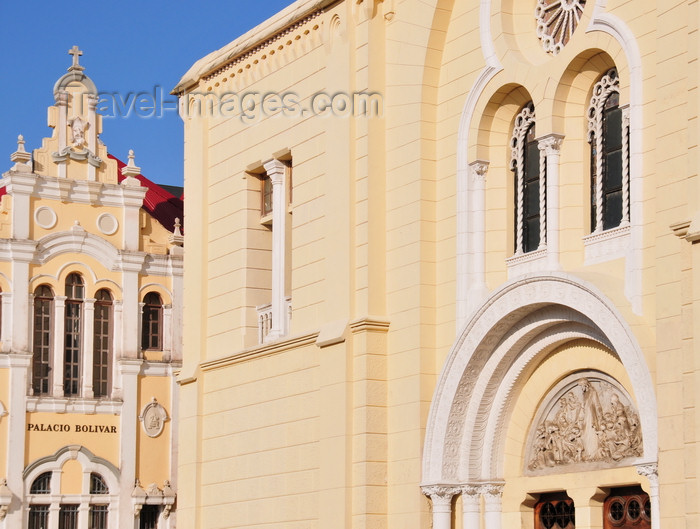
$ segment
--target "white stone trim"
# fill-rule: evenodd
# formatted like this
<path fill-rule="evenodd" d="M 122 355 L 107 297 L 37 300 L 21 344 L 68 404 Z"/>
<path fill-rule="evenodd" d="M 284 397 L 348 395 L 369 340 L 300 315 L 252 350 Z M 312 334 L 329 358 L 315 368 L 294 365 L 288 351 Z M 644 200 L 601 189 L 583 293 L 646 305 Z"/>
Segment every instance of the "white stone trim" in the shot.
<path fill-rule="evenodd" d="M 70 398 L 46 396 L 29 396 L 26 400 L 26 412 L 66 413 L 79 414 L 94 414 L 117 415 L 121 415 L 122 403 L 120 400 L 96 399 L 90 398 Z"/>
<path fill-rule="evenodd" d="M 588 265 L 606 262 L 611 260 L 628 257 L 631 246 L 631 229 L 629 224 L 597 233 L 595 232 L 583 237 L 584 249 L 584 265 Z M 632 279 L 626 277 L 626 282 Z"/>
<path fill-rule="evenodd" d="M 469 463 L 464 460 L 481 461 L 491 449 L 490 459 L 496 464 L 503 460 L 502 448 L 484 449 L 485 444 L 476 445 L 465 437 L 466 419 L 470 411 L 484 405 L 485 388 L 490 384 L 507 391 L 507 381 L 503 378 L 510 368 L 515 369 L 514 358 L 507 358 L 508 347 L 495 348 L 504 334 L 518 322 L 526 323 L 530 317 L 534 325 L 545 325 L 546 320 L 536 313 L 544 306 L 555 305 L 569 312 L 567 320 L 575 319 L 576 314 L 585 315 L 585 319 L 578 318 L 588 333 L 607 343 L 619 357 L 629 376 L 640 417 L 644 442 L 644 460 L 656 461 L 658 449 L 657 412 L 653 383 L 642 352 L 632 330 L 614 305 L 593 286 L 569 274 L 553 273 L 546 277 L 531 276 L 507 283 L 494 293 L 463 329 L 444 365 L 433 399 L 426 432 L 423 466 L 423 484 L 448 482 L 455 479 L 465 482 L 496 479 L 494 468 L 490 465 L 479 475 L 470 475 Z M 490 421 L 502 421 L 507 410 L 494 408 L 494 400 L 481 414 L 492 412 Z M 450 477 L 448 468 L 458 468 L 462 475 Z M 524 361 L 531 366 L 536 365 L 534 357 Z"/>
<path fill-rule="evenodd" d="M 634 34 L 619 17 L 606 12 L 607 0 L 597 0 L 586 33 L 600 31 L 608 34 L 616 40 L 625 54 L 630 77 L 629 126 L 629 180 L 630 219 L 631 229 L 629 254 L 625 263 L 626 268 L 625 294 L 636 314 L 642 314 L 642 264 L 643 236 L 643 99 L 643 80 L 641 54 Z"/>
<path fill-rule="evenodd" d="M 56 214 L 54 210 L 47 206 L 39 206 L 34 212 L 34 220 L 37 225 L 44 229 L 52 229 L 56 224 L 58 219 Z M 42 221 L 40 217 L 45 216 L 44 211 L 49 217 L 48 222 Z"/>
<path fill-rule="evenodd" d="M 483 92 L 490 82 L 503 68 L 497 56 L 491 32 L 491 0 L 480 0 L 479 18 L 480 43 L 486 65 L 479 75 L 469 91 L 463 107 L 459 125 L 456 154 L 457 154 L 457 239 L 456 257 L 457 263 L 456 288 L 456 333 L 466 321 L 467 316 L 488 294 L 484 275 L 471 269 L 470 259 L 475 243 L 474 239 L 476 231 L 470 218 L 469 202 L 472 189 L 470 178 L 470 162 L 468 158 L 468 148 L 470 144 L 470 130 L 478 102 Z"/>
<path fill-rule="evenodd" d="M 99 231 L 105 235 L 112 235 L 118 231 L 119 227 L 119 223 L 117 219 L 114 215 L 105 212 L 99 215 L 96 220 L 96 225 Z"/>
<path fill-rule="evenodd" d="M 79 529 L 86 529 L 88 522 L 88 511 L 90 503 L 109 504 L 109 527 L 120 527 L 118 515 L 119 497 L 119 470 L 105 460 L 94 456 L 89 450 L 77 445 L 70 445 L 62 448 L 52 455 L 30 463 L 23 473 L 23 485 L 22 489 L 24 518 L 22 527 L 26 527 L 28 519 L 29 506 L 33 504 L 50 504 L 48 528 L 58 528 L 58 520 L 59 504 L 79 504 Z M 82 466 L 82 494 L 61 495 L 61 487 L 62 467 L 69 460 L 77 460 Z M 51 472 L 51 494 L 30 494 L 30 488 L 35 479 L 45 472 Z M 93 472 L 99 474 L 104 480 L 109 490 L 108 494 L 93 495 L 89 494 L 90 476 Z"/>

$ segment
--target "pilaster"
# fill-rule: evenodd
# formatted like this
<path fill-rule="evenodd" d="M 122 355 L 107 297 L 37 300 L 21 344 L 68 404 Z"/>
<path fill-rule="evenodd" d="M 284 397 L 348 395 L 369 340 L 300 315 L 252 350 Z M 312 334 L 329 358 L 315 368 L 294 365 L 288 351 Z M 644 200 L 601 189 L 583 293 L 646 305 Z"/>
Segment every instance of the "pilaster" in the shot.
<path fill-rule="evenodd" d="M 55 397 L 63 397 L 64 393 L 64 355 L 65 335 L 64 331 L 65 319 L 65 308 L 66 296 L 54 296 L 54 315 L 53 322 L 54 326 L 53 349 L 53 364 L 52 395 Z"/>
<path fill-rule="evenodd" d="M 273 218 L 272 227 L 272 296 L 271 304 L 272 314 L 272 327 L 267 336 L 267 341 L 276 340 L 286 335 L 288 331 L 285 298 L 285 282 L 286 260 L 285 242 L 286 226 L 286 167 L 283 162 L 273 159 L 263 165 L 272 185 Z"/>
<path fill-rule="evenodd" d="M 94 352 L 94 307 L 95 299 L 90 298 L 83 301 L 83 325 L 82 340 L 81 371 L 82 375 L 81 380 L 81 394 L 83 398 L 93 398 L 94 394 L 93 382 Z"/>

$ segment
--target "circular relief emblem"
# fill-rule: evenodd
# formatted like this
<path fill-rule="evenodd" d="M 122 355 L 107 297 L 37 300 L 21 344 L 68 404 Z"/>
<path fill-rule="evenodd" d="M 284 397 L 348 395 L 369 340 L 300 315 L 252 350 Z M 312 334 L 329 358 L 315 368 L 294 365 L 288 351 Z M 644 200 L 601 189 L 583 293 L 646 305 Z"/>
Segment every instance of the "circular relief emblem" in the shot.
<path fill-rule="evenodd" d="M 117 230 L 119 226 L 118 221 L 115 216 L 109 213 L 103 213 L 97 217 L 97 226 L 101 233 L 106 235 L 110 235 L 114 234 Z"/>
<path fill-rule="evenodd" d="M 537 6 L 535 12 L 535 18 L 537 22 L 537 35 L 540 40 L 545 51 L 554 55 L 558 54 L 568 42 L 579 23 L 585 4 L 586 0 L 537 0 Z"/>
<path fill-rule="evenodd" d="M 142 423 L 143 428 L 146 434 L 150 437 L 157 437 L 163 432 L 164 424 L 168 419 L 167 411 L 153 398 L 151 402 L 144 407 L 140 416 L 139 419 Z"/>
<path fill-rule="evenodd" d="M 53 209 L 47 206 L 41 206 L 35 210 L 34 217 L 37 224 L 41 227 L 45 229 L 49 229 L 53 228 L 56 224 L 57 220 L 57 216 Z"/>

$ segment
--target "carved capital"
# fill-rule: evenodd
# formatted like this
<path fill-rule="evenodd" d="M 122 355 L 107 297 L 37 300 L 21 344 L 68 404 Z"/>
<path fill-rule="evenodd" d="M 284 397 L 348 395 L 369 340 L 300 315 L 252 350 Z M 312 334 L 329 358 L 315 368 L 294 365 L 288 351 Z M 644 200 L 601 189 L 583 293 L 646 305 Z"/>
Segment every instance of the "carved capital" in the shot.
<path fill-rule="evenodd" d="M 429 486 L 425 486 L 421 487 L 422 493 L 430 498 L 434 506 L 440 506 L 451 505 L 452 497 L 460 493 L 461 492 L 461 488 L 457 486 L 447 485 L 433 485 Z"/>
<path fill-rule="evenodd" d="M 550 156 L 557 155 L 560 153 L 561 146 L 563 142 L 564 136 L 559 134 L 552 133 L 546 136 L 542 137 L 538 139 L 538 147 L 540 151 L 543 151 L 546 156 Z"/>
<path fill-rule="evenodd" d="M 647 477 L 649 481 L 652 486 L 658 486 L 658 463 L 651 463 L 649 464 L 644 464 L 636 466 L 637 473 L 642 476 Z"/>
<path fill-rule="evenodd" d="M 481 160 L 477 160 L 469 164 L 470 174 L 474 183 L 484 183 L 486 179 L 486 175 L 488 170 L 489 162 Z"/>

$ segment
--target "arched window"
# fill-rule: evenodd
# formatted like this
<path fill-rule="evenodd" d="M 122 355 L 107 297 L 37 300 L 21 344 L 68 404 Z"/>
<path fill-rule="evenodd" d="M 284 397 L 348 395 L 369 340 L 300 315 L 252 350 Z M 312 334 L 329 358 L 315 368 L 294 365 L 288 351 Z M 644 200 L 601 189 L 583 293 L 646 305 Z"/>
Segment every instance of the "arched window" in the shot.
<path fill-rule="evenodd" d="M 543 494 L 538 502 L 535 506 L 535 529 L 575 529 L 575 509 L 573 500 L 563 493 L 559 493 Z"/>
<path fill-rule="evenodd" d="M 106 497 L 102 502 L 99 498 L 92 498 L 89 508 L 89 527 L 97 529 L 107 527 L 108 518 L 109 502 Z M 108 486 L 100 475 L 93 472 L 90 476 L 90 488 L 89 492 L 91 496 L 108 495 L 109 491 Z"/>
<path fill-rule="evenodd" d="M 49 509 L 49 497 L 44 500 L 48 503 L 42 503 L 43 498 L 35 498 L 29 508 L 29 529 L 43 529 L 48 527 Z M 34 480 L 30 488 L 30 494 L 35 495 L 51 495 L 51 472 L 44 472 Z"/>
<path fill-rule="evenodd" d="M 93 391 L 95 397 L 104 397 L 109 396 L 110 392 L 111 377 L 112 325 L 112 297 L 109 291 L 105 289 L 101 289 L 95 294 L 94 317 L 93 352 Z"/>
<path fill-rule="evenodd" d="M 65 306 L 64 349 L 64 396 L 79 396 L 80 386 L 81 338 L 81 330 L 82 308 L 84 296 L 84 284 L 81 276 L 76 273 L 72 273 L 66 278 L 65 289 L 66 300 Z"/>
<path fill-rule="evenodd" d="M 619 106 L 619 80 L 617 70 L 613 67 L 595 84 L 588 111 L 588 140 L 591 146 L 591 231 L 596 232 L 610 229 L 629 223 L 629 120 L 627 109 Z"/>
<path fill-rule="evenodd" d="M 41 285 L 35 291 L 34 296 L 33 319 L 33 351 L 32 374 L 32 386 L 34 395 L 48 395 L 50 390 L 50 383 L 52 335 L 52 320 L 54 293 L 48 285 Z"/>
<path fill-rule="evenodd" d="M 530 101 L 521 111 L 516 118 L 510 145 L 511 149 L 511 157 L 510 168 L 514 173 L 515 191 L 514 195 L 515 203 L 515 254 L 531 252 L 539 248 L 542 239 L 542 229 L 545 204 L 545 187 L 544 156 L 541 161 L 539 146 L 536 137 L 534 104 Z"/>
<path fill-rule="evenodd" d="M 150 292 L 144 296 L 142 318 L 142 350 L 162 350 L 163 316 L 163 307 L 162 300 L 159 294 L 154 292 Z"/>

